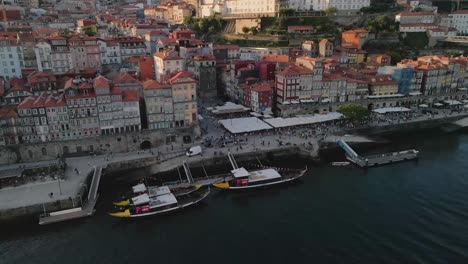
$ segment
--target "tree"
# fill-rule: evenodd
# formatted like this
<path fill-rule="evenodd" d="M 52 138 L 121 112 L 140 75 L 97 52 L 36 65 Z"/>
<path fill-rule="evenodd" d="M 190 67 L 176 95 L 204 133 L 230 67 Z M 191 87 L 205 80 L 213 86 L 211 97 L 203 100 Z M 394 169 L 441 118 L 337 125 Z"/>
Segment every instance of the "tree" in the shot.
<path fill-rule="evenodd" d="M 348 104 L 346 105 L 340 106 L 337 111 L 342 114 L 348 119 L 353 122 L 356 122 L 366 120 L 369 115 L 369 112 L 367 108 L 360 105 L 354 104 Z"/>
<path fill-rule="evenodd" d="M 324 10 L 324 12 L 328 15 L 330 15 L 336 13 L 338 11 L 336 7 L 330 7 Z"/>
<path fill-rule="evenodd" d="M 392 50 L 390 51 L 388 51 L 385 53 L 391 57 L 391 63 L 394 65 L 401 61 L 402 59 L 402 57 L 400 53 L 396 51 Z"/>
<path fill-rule="evenodd" d="M 281 15 L 286 16 L 290 16 L 294 15 L 295 11 L 294 9 L 290 8 L 280 8 L 279 12 L 280 14 Z"/>
<path fill-rule="evenodd" d="M 251 26 L 250 31 L 252 34 L 252 35 L 256 35 L 258 32 L 257 28 L 256 27 L 252 27 Z"/>
<path fill-rule="evenodd" d="M 242 31 L 244 34 L 248 34 L 250 32 L 250 28 L 249 28 L 246 26 L 245 25 L 242 29 Z"/>
<path fill-rule="evenodd" d="M 89 36 L 93 36 L 97 35 L 98 31 L 97 27 L 94 25 L 84 28 L 84 33 Z"/>

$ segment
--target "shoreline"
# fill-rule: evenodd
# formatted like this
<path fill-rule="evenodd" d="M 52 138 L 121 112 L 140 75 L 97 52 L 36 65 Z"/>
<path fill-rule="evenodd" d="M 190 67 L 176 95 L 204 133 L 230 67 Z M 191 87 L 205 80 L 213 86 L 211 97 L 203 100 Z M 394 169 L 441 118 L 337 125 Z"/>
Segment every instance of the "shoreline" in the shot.
<path fill-rule="evenodd" d="M 278 157 L 285 155 L 297 154 L 305 158 L 309 158 L 319 163 L 328 156 L 333 155 L 339 151 L 339 147 L 334 143 L 337 138 L 342 138 L 348 142 L 351 146 L 372 146 L 378 144 L 387 144 L 392 143 L 377 138 L 381 135 L 386 135 L 431 128 L 441 128 L 445 124 L 450 124 L 454 121 L 465 118 L 468 114 L 452 117 L 442 118 L 397 124 L 393 124 L 369 128 L 362 128 L 342 130 L 340 134 L 351 133 L 353 135 L 336 136 L 338 135 L 331 135 L 321 142 L 314 142 L 311 150 L 301 145 L 297 144 L 278 146 L 264 146 L 260 148 L 256 148 L 254 142 L 254 148 L 243 151 L 231 151 L 235 157 L 241 161 L 258 157 L 259 158 L 272 155 Z M 210 166 L 228 163 L 226 156 L 230 148 L 208 150 L 203 156 L 187 157 L 183 155 L 161 162 L 155 156 L 143 157 L 119 161 L 108 162 L 105 173 L 107 178 L 118 172 L 136 169 L 141 169 L 145 171 L 145 174 L 156 175 L 160 173 L 173 170 L 181 166 L 183 160 L 188 160 L 190 166 Z M 0 221 L 10 220 L 23 217 L 35 217 L 42 213 L 45 205 L 48 209 L 48 211 L 61 210 L 72 208 L 73 202 L 69 199 L 59 199 L 45 204 L 41 203 L 31 204 L 12 208 L 0 209 Z"/>

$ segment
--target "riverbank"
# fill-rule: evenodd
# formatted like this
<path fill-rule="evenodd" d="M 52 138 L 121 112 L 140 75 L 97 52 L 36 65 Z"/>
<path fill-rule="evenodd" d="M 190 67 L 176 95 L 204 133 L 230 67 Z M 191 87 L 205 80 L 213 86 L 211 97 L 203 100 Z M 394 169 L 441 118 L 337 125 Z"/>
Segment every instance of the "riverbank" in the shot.
<path fill-rule="evenodd" d="M 190 146 L 184 145 L 170 149 L 165 145 L 149 150 L 109 155 L 91 156 L 72 158 L 66 160 L 68 167 L 65 173 L 65 181 L 48 183 L 39 185 L 23 186 L 5 189 L 0 189 L 0 219 L 10 219 L 15 217 L 29 215 L 37 216 L 43 212 L 45 207 L 49 211 L 69 209 L 80 200 L 77 196 L 82 190 L 86 176 L 94 165 L 105 168 L 104 172 L 105 178 L 117 172 L 143 169 L 145 175 L 152 175 L 173 170 L 181 166 L 186 159 L 190 166 L 208 166 L 228 163 L 226 156 L 231 151 L 238 160 L 253 160 L 271 155 L 278 157 L 296 154 L 318 161 L 322 158 L 340 160 L 345 157 L 335 157 L 339 150 L 335 143 L 337 139 L 342 139 L 354 146 L 365 147 L 388 143 L 377 137 L 381 135 L 409 130 L 435 128 L 454 121 L 467 115 L 456 116 L 411 122 L 404 122 L 396 124 L 381 125 L 377 127 L 361 129 L 353 129 L 342 131 L 338 134 L 329 134 L 322 138 L 314 137 L 304 138 L 299 136 L 285 135 L 256 135 L 248 137 L 246 142 L 239 145 L 234 145 L 223 148 L 204 148 L 203 156 L 185 157 L 185 149 Z M 51 192 L 55 193 L 53 197 L 48 196 Z M 202 144 L 198 141 L 191 145 Z M 77 169 L 80 173 L 74 173 Z"/>

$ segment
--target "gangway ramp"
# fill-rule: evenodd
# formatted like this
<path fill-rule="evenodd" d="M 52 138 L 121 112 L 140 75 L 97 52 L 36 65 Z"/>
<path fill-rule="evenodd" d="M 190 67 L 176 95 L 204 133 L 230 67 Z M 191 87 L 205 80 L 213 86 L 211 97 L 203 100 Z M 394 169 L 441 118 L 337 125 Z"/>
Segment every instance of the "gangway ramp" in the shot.
<path fill-rule="evenodd" d="M 232 153 L 230 152 L 228 152 L 228 158 L 233 168 L 233 169 L 237 169 L 239 168 L 237 163 Z"/>
<path fill-rule="evenodd" d="M 195 182 L 192 175 L 189 167 L 187 163 L 187 161 L 183 161 L 183 167 L 187 177 L 189 183 L 192 184 Z"/>
<path fill-rule="evenodd" d="M 353 158 L 358 158 L 359 156 L 344 140 L 340 139 L 338 140 L 337 141 L 338 144 L 348 155 L 349 156 Z"/>

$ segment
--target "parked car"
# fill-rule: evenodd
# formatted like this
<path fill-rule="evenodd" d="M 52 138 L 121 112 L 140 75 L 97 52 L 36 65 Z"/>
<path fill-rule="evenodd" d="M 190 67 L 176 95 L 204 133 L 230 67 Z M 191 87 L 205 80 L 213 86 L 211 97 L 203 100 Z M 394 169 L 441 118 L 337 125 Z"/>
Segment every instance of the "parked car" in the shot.
<path fill-rule="evenodd" d="M 200 155 L 202 154 L 202 150 L 201 146 L 196 146 L 189 148 L 186 153 L 187 156 L 189 157 L 193 156 Z"/>

